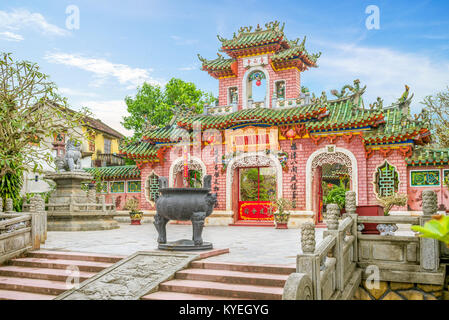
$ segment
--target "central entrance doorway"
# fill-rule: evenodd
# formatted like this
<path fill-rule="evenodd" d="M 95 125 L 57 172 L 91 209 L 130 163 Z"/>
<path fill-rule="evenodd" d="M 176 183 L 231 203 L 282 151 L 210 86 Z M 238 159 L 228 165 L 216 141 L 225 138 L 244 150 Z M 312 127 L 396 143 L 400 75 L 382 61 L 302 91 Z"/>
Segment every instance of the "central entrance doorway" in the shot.
<path fill-rule="evenodd" d="M 271 199 L 276 196 L 276 170 L 272 167 L 246 167 L 238 169 L 239 185 L 238 213 L 237 218 L 239 221 L 264 222 L 273 221 L 273 217 L 270 213 L 269 209 L 271 206 Z"/>

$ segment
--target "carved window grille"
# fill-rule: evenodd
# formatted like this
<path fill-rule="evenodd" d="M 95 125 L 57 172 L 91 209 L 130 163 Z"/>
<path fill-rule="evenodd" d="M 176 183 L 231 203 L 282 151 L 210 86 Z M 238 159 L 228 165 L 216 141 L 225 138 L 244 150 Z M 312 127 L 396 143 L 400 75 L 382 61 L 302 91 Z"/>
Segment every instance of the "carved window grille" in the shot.
<path fill-rule="evenodd" d="M 141 189 L 141 181 L 128 181 L 128 193 L 140 193 Z"/>
<path fill-rule="evenodd" d="M 378 167 L 376 172 L 375 181 L 376 192 L 379 197 L 386 197 L 391 196 L 398 192 L 399 180 L 398 172 L 394 166 L 385 161 L 382 165 Z"/>
<path fill-rule="evenodd" d="M 148 192 L 149 200 L 155 203 L 159 196 L 159 178 L 156 174 L 152 173 L 148 178 Z"/>
<path fill-rule="evenodd" d="M 440 170 L 420 170 L 418 171 L 411 171 L 411 186 L 416 187 L 436 186 L 440 186 Z"/>
<path fill-rule="evenodd" d="M 111 182 L 110 191 L 112 193 L 125 193 L 125 182 L 123 181 L 119 181 L 121 182 Z"/>

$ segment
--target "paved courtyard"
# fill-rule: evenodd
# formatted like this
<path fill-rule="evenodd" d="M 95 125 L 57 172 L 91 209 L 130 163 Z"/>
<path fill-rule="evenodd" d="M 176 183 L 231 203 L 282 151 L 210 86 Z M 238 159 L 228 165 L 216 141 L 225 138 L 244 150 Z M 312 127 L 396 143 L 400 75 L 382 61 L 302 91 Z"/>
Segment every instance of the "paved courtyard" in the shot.
<path fill-rule="evenodd" d="M 239 227 L 217 226 L 206 226 L 203 232 L 203 240 L 213 243 L 214 248 L 229 248 L 231 253 L 209 258 L 213 260 L 269 264 L 295 264 L 296 255 L 300 252 L 300 229 L 279 230 L 274 228 L 264 227 Z M 76 251 L 80 252 L 103 253 L 123 255 L 129 255 L 137 251 L 157 250 L 157 233 L 153 225 L 148 223 L 138 226 L 122 223 L 119 229 L 100 231 L 68 232 L 48 232 L 47 242 L 40 248 L 46 249 Z M 191 238 L 192 230 L 190 225 L 169 225 L 167 227 L 168 241 Z M 317 229 L 317 242 L 321 241 L 323 229 Z"/>

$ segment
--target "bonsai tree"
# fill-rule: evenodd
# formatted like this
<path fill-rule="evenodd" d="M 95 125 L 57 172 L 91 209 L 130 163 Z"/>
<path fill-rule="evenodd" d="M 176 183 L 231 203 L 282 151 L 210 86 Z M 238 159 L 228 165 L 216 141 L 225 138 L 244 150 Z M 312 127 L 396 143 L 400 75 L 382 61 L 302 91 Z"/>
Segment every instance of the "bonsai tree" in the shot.
<path fill-rule="evenodd" d="M 407 204 L 408 198 L 407 194 L 395 193 L 393 195 L 379 198 L 378 201 L 380 204 L 384 209 L 384 215 L 387 216 L 389 215 L 389 212 L 393 206 L 404 206 Z"/>
<path fill-rule="evenodd" d="M 128 199 L 125 204 L 124 209 L 130 211 L 130 215 L 136 214 L 139 213 L 138 209 L 139 205 L 139 201 L 137 199 L 133 198 L 132 199 Z"/>
<path fill-rule="evenodd" d="M 271 205 L 269 209 L 269 214 L 274 216 L 276 223 L 287 223 L 289 219 L 290 215 L 291 214 L 287 211 L 292 209 L 293 205 L 291 201 L 285 198 L 281 198 L 277 199 L 275 194 L 274 193 L 270 195 L 270 199 Z"/>
<path fill-rule="evenodd" d="M 444 243 L 449 247 L 449 216 L 435 215 L 432 220 L 426 222 L 424 226 L 413 226 L 410 228 L 414 231 L 420 232 L 422 237 L 436 239 Z"/>

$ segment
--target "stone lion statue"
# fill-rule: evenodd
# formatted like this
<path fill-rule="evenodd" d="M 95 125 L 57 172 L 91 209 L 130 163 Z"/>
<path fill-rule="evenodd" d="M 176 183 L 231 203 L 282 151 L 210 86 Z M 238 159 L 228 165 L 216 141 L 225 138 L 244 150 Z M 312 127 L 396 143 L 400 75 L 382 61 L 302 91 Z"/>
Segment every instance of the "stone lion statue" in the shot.
<path fill-rule="evenodd" d="M 81 145 L 71 140 L 68 140 L 66 146 L 66 152 L 64 157 L 58 157 L 54 160 L 58 171 L 73 171 L 81 169 Z"/>

